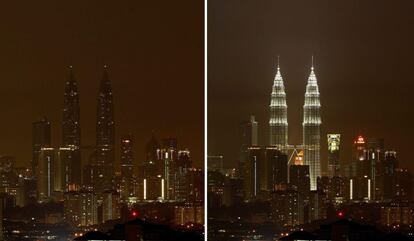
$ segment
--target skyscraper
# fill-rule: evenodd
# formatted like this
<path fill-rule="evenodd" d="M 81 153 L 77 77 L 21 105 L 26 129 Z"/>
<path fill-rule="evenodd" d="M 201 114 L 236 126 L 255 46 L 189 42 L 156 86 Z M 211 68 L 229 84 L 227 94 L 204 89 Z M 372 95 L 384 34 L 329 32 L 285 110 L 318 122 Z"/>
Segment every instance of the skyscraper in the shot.
<path fill-rule="evenodd" d="M 133 145 L 132 134 L 127 134 L 129 135 L 124 135 L 121 140 L 121 167 L 122 185 L 121 192 L 122 198 L 126 198 L 133 193 L 133 178 L 134 164 L 133 153 L 132 149 Z"/>
<path fill-rule="evenodd" d="M 55 176 L 56 178 L 55 171 L 56 167 L 55 158 L 55 149 L 48 147 L 42 147 L 39 154 L 37 172 L 36 171 L 37 181 L 37 200 L 41 203 L 50 201 L 55 190 Z"/>
<path fill-rule="evenodd" d="M 111 183 L 114 172 L 114 115 L 113 108 L 114 110 L 111 84 L 108 75 L 107 67 L 105 65 L 104 70 L 104 74 L 100 84 L 97 107 L 96 140 L 96 145 L 95 170 L 96 177 L 95 182 L 96 191 L 101 192 L 105 189 L 112 189 Z"/>
<path fill-rule="evenodd" d="M 65 172 L 64 174 L 66 182 L 63 184 L 67 187 L 69 185 L 73 185 L 80 186 L 81 182 L 81 164 L 80 141 L 80 115 L 79 98 L 79 94 L 76 81 L 73 72 L 72 66 L 70 66 L 69 79 L 66 81 L 64 95 L 64 103 L 62 123 L 62 148 L 67 149 L 66 154 L 61 156 Z"/>
<path fill-rule="evenodd" d="M 49 121 L 48 121 L 46 117 L 32 123 L 32 149 L 33 153 L 32 158 L 32 171 L 35 175 L 36 174 L 36 170 L 38 166 L 39 155 L 42 147 L 50 147 L 51 143 L 51 125 Z"/>
<path fill-rule="evenodd" d="M 284 153 L 286 154 L 288 142 L 288 129 L 287 112 L 286 95 L 283 80 L 280 71 L 279 64 L 277 70 L 276 76 L 275 76 L 271 95 L 270 112 L 269 127 L 270 125 L 270 145 L 275 146 Z"/>
<path fill-rule="evenodd" d="M 340 134 L 329 134 L 327 135 L 328 145 L 328 169 L 329 177 L 339 176 L 340 166 L 339 158 L 340 144 Z"/>
<path fill-rule="evenodd" d="M 65 86 L 64 99 L 63 119 L 62 126 L 62 145 L 71 145 L 80 146 L 80 118 L 79 95 L 77 85 L 77 83 L 74 77 L 72 66 L 70 66 L 69 78 L 66 82 Z"/>
<path fill-rule="evenodd" d="M 311 69 L 306 88 L 304 108 L 303 131 L 304 160 L 304 164 L 309 166 L 311 190 L 317 190 L 317 177 L 321 176 L 320 153 L 320 131 L 321 121 L 319 93 L 317 81 L 314 71 L 313 63 Z"/>
<path fill-rule="evenodd" d="M 249 121 L 245 121 L 241 123 L 240 124 L 240 135 L 241 147 L 242 151 L 246 149 L 250 146 L 257 146 L 258 144 L 258 123 L 255 119 L 255 116 L 251 115 Z"/>

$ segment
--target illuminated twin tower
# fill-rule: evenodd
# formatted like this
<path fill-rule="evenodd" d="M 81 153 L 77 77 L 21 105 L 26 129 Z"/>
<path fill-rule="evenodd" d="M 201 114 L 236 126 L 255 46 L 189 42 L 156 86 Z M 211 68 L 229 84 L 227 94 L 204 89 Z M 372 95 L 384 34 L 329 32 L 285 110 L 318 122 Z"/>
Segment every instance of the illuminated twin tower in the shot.
<path fill-rule="evenodd" d="M 309 166 L 311 190 L 317 190 L 317 177 L 321 176 L 320 153 L 320 131 L 321 119 L 319 93 L 317 81 L 314 71 L 313 62 L 308 80 L 306 88 L 305 96 L 303 122 L 303 136 L 304 164 Z M 270 145 L 275 146 L 283 152 L 287 154 L 289 148 L 288 141 L 288 127 L 287 112 L 286 95 L 282 76 L 278 65 L 271 96 L 269 125 L 270 127 Z"/>

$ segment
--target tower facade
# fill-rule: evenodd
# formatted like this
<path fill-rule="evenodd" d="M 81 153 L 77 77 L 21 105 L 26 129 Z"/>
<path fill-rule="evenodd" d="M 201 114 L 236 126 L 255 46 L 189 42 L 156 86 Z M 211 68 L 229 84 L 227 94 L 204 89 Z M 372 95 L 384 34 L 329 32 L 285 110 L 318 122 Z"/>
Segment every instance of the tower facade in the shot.
<path fill-rule="evenodd" d="M 62 183 L 67 191 L 69 185 L 81 186 L 81 168 L 80 137 L 80 115 L 79 94 L 76 80 L 74 76 L 72 67 L 70 67 L 69 77 L 65 84 L 64 97 L 64 103 L 62 123 L 62 150 L 65 149 L 65 155 L 61 156 L 65 172 L 64 174 L 66 183 Z"/>
<path fill-rule="evenodd" d="M 328 173 L 331 178 L 336 176 L 340 176 L 340 161 L 339 157 L 340 149 L 340 134 L 329 134 L 327 135 L 328 147 Z"/>
<path fill-rule="evenodd" d="M 112 178 L 114 174 L 114 110 L 111 84 L 108 75 L 107 68 L 105 65 L 104 74 L 100 86 L 97 108 L 96 137 L 96 155 L 94 161 L 94 169 L 95 177 L 93 181 L 98 192 L 102 192 L 103 190 L 112 188 Z"/>
<path fill-rule="evenodd" d="M 321 108 L 319 96 L 320 96 L 316 76 L 312 65 L 306 88 L 304 108 L 303 131 L 304 162 L 304 164 L 309 166 L 310 182 L 311 190 L 317 190 L 317 177 L 321 176 L 320 151 L 320 133 L 321 119 L 320 108 Z"/>
<path fill-rule="evenodd" d="M 127 134 L 122 137 L 121 142 L 121 179 L 122 177 L 121 184 L 122 182 L 121 189 L 121 197 L 125 199 L 132 195 L 134 191 L 134 170 L 133 147 L 133 143 L 132 134 Z"/>
<path fill-rule="evenodd" d="M 286 95 L 283 80 L 281 75 L 279 66 L 278 65 L 276 76 L 275 75 L 271 96 L 269 125 L 270 129 L 270 146 L 276 146 L 282 153 L 286 153 L 287 149 L 288 141 L 288 129 L 287 112 Z"/>

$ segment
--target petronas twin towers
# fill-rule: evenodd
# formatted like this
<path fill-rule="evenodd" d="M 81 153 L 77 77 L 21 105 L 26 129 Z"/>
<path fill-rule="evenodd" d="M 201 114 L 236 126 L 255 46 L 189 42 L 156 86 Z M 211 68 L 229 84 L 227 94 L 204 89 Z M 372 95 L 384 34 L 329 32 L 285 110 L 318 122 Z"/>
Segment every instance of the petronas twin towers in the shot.
<path fill-rule="evenodd" d="M 309 166 L 311 190 L 317 190 L 317 177 L 321 176 L 320 153 L 320 134 L 321 118 L 320 109 L 321 107 L 319 97 L 320 96 L 316 77 L 312 63 L 311 71 L 306 86 L 303 121 L 303 136 L 304 164 Z M 284 153 L 287 153 L 289 148 L 288 141 L 288 124 L 287 111 L 286 94 L 282 76 L 278 65 L 276 75 L 274 81 L 271 96 L 269 125 L 270 129 L 270 145 L 275 146 Z"/>

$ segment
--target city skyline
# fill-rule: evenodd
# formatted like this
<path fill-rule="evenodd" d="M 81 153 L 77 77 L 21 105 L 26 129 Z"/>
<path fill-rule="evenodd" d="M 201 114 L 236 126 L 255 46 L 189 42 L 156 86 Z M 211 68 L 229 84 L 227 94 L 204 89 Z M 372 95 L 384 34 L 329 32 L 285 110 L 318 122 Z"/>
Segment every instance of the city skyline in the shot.
<path fill-rule="evenodd" d="M 160 8 L 155 4 L 147 3 L 139 4 L 132 2 L 123 5 L 114 5 L 107 2 L 92 1 L 87 3 L 75 2 L 61 5 L 42 3 L 27 3 L 36 9 L 42 9 L 40 16 L 28 8 L 19 10 L 18 4 L 8 3 L 6 7 L 10 10 L 1 17 L 10 19 L 2 22 L 9 31 L 7 36 L 0 41 L 3 46 L 7 46 L 0 61 L 4 80 L 3 87 L 0 91 L 1 108 L 4 116 L 3 123 L 0 129 L 2 133 L 0 155 L 10 155 L 15 157 L 17 166 L 29 166 L 29 162 L 32 158 L 31 147 L 31 123 L 44 116 L 51 122 L 53 147 L 61 146 L 62 134 L 61 130 L 64 88 L 69 74 L 69 66 L 73 66 L 73 70 L 78 86 L 80 107 L 81 143 L 85 146 L 95 145 L 97 95 L 104 65 L 108 65 L 114 97 L 116 167 L 119 167 L 121 138 L 124 134 L 132 133 L 135 141 L 134 150 L 136 162 L 141 163 L 145 158 L 145 146 L 154 131 L 158 139 L 165 137 L 178 137 L 180 147 L 189 149 L 196 166 L 203 167 L 203 100 L 203 30 L 198 27 L 197 21 L 186 21 L 199 15 L 200 23 L 202 19 L 202 2 L 175 3 L 174 7 L 191 10 L 177 17 L 166 8 Z M 188 88 L 192 90 L 180 95 L 179 90 Z M 25 22 L 21 15 L 32 20 Z"/>
<path fill-rule="evenodd" d="M 323 124 L 321 128 L 321 157 L 325 172 L 328 156 L 326 134 L 331 133 L 341 134 L 341 163 L 350 161 L 353 140 L 359 135 L 384 138 L 387 146 L 395 149 L 403 167 L 414 169 L 414 165 L 410 160 L 410 142 L 413 131 L 410 123 L 413 121 L 414 113 L 410 107 L 410 91 L 413 85 L 410 72 L 412 61 L 409 57 L 414 49 L 408 40 L 413 37 L 407 31 L 411 17 L 403 8 L 381 1 L 370 4 L 358 2 L 339 3 L 332 6 L 341 14 L 332 11 L 320 1 L 303 3 L 303 7 L 298 8 L 292 3 L 277 1 L 265 1 L 262 5 L 251 2 L 239 3 L 235 1 L 219 2 L 209 1 L 209 29 L 208 130 L 208 155 L 223 155 L 227 166 L 235 166 L 238 152 L 237 140 L 238 136 L 237 127 L 239 123 L 249 119 L 251 115 L 255 116 L 259 126 L 259 143 L 264 146 L 268 141 L 268 124 L 270 96 L 273 80 L 277 70 L 278 56 L 287 97 L 289 128 L 289 144 L 302 144 L 301 124 L 303 117 L 302 109 L 304 101 L 303 93 L 311 64 L 312 54 L 321 95 Z"/>

